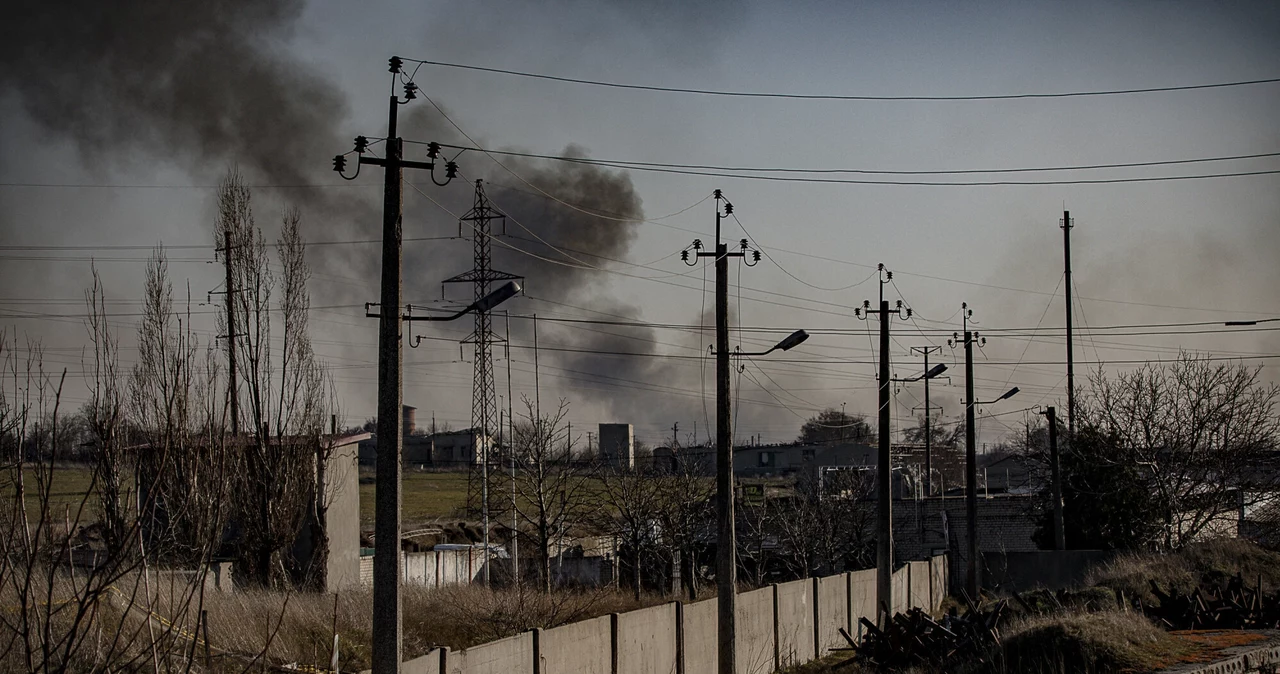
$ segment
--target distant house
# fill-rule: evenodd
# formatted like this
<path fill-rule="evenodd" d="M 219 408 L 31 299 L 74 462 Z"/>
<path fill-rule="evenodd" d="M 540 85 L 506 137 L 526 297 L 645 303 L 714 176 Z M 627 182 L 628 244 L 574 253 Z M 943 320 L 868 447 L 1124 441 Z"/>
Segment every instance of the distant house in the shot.
<path fill-rule="evenodd" d="M 414 466 L 425 466 L 441 468 L 470 466 L 479 464 L 487 452 L 492 453 L 491 460 L 496 460 L 496 441 L 490 436 L 481 437 L 472 429 L 423 435 L 415 434 L 404 434 L 401 460 L 403 464 Z M 377 457 L 377 440 L 376 435 L 360 443 L 359 459 L 360 465 L 375 465 Z"/>

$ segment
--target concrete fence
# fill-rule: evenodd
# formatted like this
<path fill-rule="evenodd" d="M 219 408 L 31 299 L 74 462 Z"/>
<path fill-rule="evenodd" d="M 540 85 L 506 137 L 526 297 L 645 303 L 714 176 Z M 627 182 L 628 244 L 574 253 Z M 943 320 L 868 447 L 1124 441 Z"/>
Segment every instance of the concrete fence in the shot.
<path fill-rule="evenodd" d="M 548 629 L 538 629 L 457 652 L 444 647 L 402 664 L 403 674 L 698 674 L 717 670 L 717 606 L 715 598 L 689 604 L 675 602 L 620 614 L 614 614 Z M 861 638 L 860 618 L 875 619 L 875 569 L 773 585 L 737 595 L 737 670 L 742 674 L 763 674 L 818 658 L 844 643 L 839 634 L 840 627 Z M 894 573 L 895 611 L 914 606 L 936 611 L 947 591 L 947 567 L 945 555 L 908 563 Z"/>
<path fill-rule="evenodd" d="M 404 583 L 434 587 L 450 585 L 469 584 L 481 577 L 486 559 L 483 549 L 468 548 L 460 550 L 435 550 L 423 552 L 401 552 Z M 363 585 L 372 585 L 374 555 L 365 555 L 360 558 L 360 578 Z"/>

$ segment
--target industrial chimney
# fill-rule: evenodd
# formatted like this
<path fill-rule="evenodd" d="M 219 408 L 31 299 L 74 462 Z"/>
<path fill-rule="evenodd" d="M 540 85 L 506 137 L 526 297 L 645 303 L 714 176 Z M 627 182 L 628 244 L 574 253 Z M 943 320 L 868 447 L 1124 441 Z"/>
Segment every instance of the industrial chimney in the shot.
<path fill-rule="evenodd" d="M 406 437 L 410 436 L 416 429 L 416 407 L 402 405 L 403 416 L 403 435 Z"/>

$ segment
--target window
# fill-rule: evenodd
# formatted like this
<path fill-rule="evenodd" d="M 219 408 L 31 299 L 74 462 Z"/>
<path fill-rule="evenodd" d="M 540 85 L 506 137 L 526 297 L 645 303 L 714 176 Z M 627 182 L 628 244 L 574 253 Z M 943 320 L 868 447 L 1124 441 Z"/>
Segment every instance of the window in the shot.
<path fill-rule="evenodd" d="M 759 467 L 770 467 L 774 465 L 774 452 L 760 452 L 758 456 L 759 458 Z"/>

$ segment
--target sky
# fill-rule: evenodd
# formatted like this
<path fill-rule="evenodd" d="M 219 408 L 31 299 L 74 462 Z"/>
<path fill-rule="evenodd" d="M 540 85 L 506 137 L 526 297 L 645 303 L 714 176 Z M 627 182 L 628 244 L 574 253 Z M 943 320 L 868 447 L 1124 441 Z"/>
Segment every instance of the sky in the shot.
<path fill-rule="evenodd" d="M 1169 87 L 1280 78 L 1280 8 L 1272 3 L 933 3 L 569 2 L 288 2 L 228 2 L 193 10 L 140 1 L 54 12 L 31 2 L 3 29 L 8 51 L 0 60 L 0 322 L 8 332 L 42 340 L 50 360 L 71 371 L 68 400 L 82 403 L 83 296 L 93 259 L 106 283 L 128 363 L 146 256 L 164 243 L 176 288 L 191 295 L 198 328 L 210 339 L 217 328 L 207 292 L 219 290 L 221 269 L 213 260 L 213 184 L 233 166 L 254 186 L 255 215 L 270 237 L 286 204 L 299 206 L 312 242 L 372 240 L 381 235 L 380 173 L 368 167 L 350 184 L 328 170 L 355 135 L 385 136 L 390 55 L 583 79 L 702 90 L 878 96 L 973 96 Z M 495 372 L 505 407 L 509 364 L 514 397 L 535 397 L 531 318 L 540 316 L 537 398 L 567 401 L 579 445 L 597 422 L 630 422 L 649 444 L 665 443 L 678 422 L 680 442 L 704 441 L 714 413 L 712 367 L 702 356 L 710 343 L 713 273 L 681 263 L 679 251 L 714 236 L 716 188 L 734 205 L 723 235 L 730 243 L 749 236 L 766 255 L 758 266 L 730 268 L 733 343 L 754 351 L 801 327 L 814 336 L 795 351 L 752 360 L 735 379 L 736 439 L 793 440 L 804 419 L 829 406 L 875 416 L 875 324 L 851 315 L 864 299 L 877 300 L 876 264 L 895 272 L 884 296 L 911 306 L 914 319 L 894 321 L 891 361 L 895 377 L 918 375 L 923 365 L 910 347 L 937 346 L 952 379 L 935 381 L 930 394 L 946 423 L 963 413 L 963 353 L 946 344 L 966 302 L 987 345 L 976 356 L 977 398 L 988 401 L 1016 384 L 1017 397 L 981 408 L 979 441 L 992 444 L 1019 427 L 1034 405 L 1065 404 L 1062 216 L 1072 213 L 1077 379 L 1100 367 L 1112 372 L 1188 350 L 1240 358 L 1276 381 L 1280 334 L 1266 324 L 1229 332 L 1221 326 L 1112 330 L 1105 326 L 1200 323 L 1280 317 L 1280 174 L 1102 184 L 944 186 L 794 182 L 604 168 L 470 152 L 457 157 L 463 178 L 443 188 L 412 174 L 405 198 L 405 236 L 432 239 L 405 243 L 405 302 L 440 305 L 443 279 L 470 268 L 471 243 L 455 238 L 479 177 L 509 222 L 495 249 L 495 266 L 525 275 L 526 296 L 512 300 L 512 358 L 500 350 Z M 398 111 L 405 140 L 625 161 L 736 167 L 933 171 L 1051 167 L 1181 160 L 1280 152 L 1280 83 L 1156 93 L 1006 100 L 860 101 L 715 96 L 608 88 L 423 64 L 412 76 L 422 95 Z M 377 243 L 317 245 L 311 249 L 314 338 L 339 387 L 344 424 L 358 424 L 376 411 L 376 321 L 364 318 L 363 303 L 378 300 Z M 456 343 L 470 327 L 451 323 L 406 354 L 405 403 L 456 428 L 470 425 L 471 354 Z M 1276 157 L 1110 169 L 958 175 L 822 174 L 840 179 L 936 182 L 1151 178 L 1280 170 Z M 910 426 L 924 399 L 920 384 L 903 384 L 893 397 L 894 427 Z M 545 197 L 622 215 L 623 221 L 590 217 Z M 643 322 L 675 327 L 633 327 L 564 322 L 564 318 Z"/>

